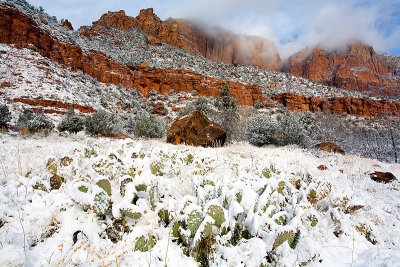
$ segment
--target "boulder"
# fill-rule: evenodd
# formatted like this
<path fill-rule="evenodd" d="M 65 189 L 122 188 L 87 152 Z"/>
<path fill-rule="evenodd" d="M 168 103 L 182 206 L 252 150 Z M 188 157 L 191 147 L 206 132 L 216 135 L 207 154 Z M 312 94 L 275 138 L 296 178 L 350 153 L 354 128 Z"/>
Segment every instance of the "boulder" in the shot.
<path fill-rule="evenodd" d="M 344 150 L 342 149 L 337 145 L 333 143 L 329 142 L 325 142 L 318 144 L 314 147 L 322 151 L 328 152 L 339 153 L 343 155 L 345 154 Z"/>
<path fill-rule="evenodd" d="M 375 171 L 375 172 L 370 174 L 371 179 L 377 182 L 385 183 L 389 183 L 395 180 L 396 180 L 396 178 L 392 173 L 388 172 L 383 172 Z"/>
<path fill-rule="evenodd" d="M 223 146 L 225 142 L 226 138 L 226 133 L 224 129 L 219 125 L 213 122 L 206 116 L 202 112 L 196 111 L 188 115 L 187 115 L 176 120 L 172 125 L 168 132 L 167 137 L 167 142 L 174 144 L 183 144 L 197 146 L 210 147 Z"/>

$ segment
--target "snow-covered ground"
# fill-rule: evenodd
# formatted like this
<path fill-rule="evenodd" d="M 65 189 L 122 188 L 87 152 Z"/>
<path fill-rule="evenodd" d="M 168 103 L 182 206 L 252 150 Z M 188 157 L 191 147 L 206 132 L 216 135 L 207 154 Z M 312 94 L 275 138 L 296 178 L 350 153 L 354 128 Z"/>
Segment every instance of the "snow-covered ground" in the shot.
<path fill-rule="evenodd" d="M 221 148 L 200 148 L 170 145 L 160 140 L 117 140 L 88 138 L 82 135 L 65 137 L 54 134 L 47 137 L 17 137 L 0 134 L 0 266 L 197 266 L 196 258 L 203 240 L 210 241 L 213 253 L 209 256 L 212 266 L 400 266 L 400 183 L 380 184 L 371 180 L 368 174 L 376 170 L 392 172 L 396 177 L 400 177 L 400 165 L 385 163 L 349 155 L 344 156 L 304 150 L 292 146 L 283 148 L 269 147 L 258 148 L 245 144 L 236 144 Z M 319 165 L 326 165 L 327 171 L 318 170 Z M 57 182 L 63 180 L 58 190 Z"/>

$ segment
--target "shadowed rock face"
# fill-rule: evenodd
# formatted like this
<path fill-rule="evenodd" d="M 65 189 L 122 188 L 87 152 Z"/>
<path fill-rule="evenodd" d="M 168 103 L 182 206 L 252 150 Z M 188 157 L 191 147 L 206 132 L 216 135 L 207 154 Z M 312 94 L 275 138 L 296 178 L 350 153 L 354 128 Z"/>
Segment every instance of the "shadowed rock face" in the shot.
<path fill-rule="evenodd" d="M 358 41 L 339 51 L 328 52 L 319 47 L 311 49 L 306 49 L 290 57 L 281 70 L 297 76 L 301 76 L 311 80 L 338 87 L 361 92 L 369 92 L 376 95 L 393 96 L 400 95 L 400 77 L 397 71 L 397 63 L 388 58 L 376 54 L 373 48 L 362 43 Z"/>
<path fill-rule="evenodd" d="M 263 67 L 274 70 L 279 70 L 281 63 L 280 57 L 275 45 L 270 41 L 259 37 L 240 35 L 218 28 L 207 29 L 196 25 L 186 20 L 169 18 L 165 21 L 160 20 L 158 16 L 154 14 L 153 8 L 140 10 L 140 14 L 136 17 L 127 17 L 124 11 L 113 12 L 109 12 L 101 16 L 101 18 L 90 26 L 84 26 L 80 28 L 81 34 L 88 37 L 98 34 L 99 30 L 109 27 L 127 30 L 133 27 L 138 27 L 146 33 L 149 43 L 153 44 L 166 43 L 189 51 L 193 53 L 200 54 L 212 60 L 230 64 L 248 64 Z"/>
<path fill-rule="evenodd" d="M 167 137 L 167 142 L 174 144 L 183 144 L 197 146 L 210 147 L 223 146 L 226 140 L 226 132 L 222 128 L 222 127 L 208 119 L 203 113 L 196 111 L 192 113 L 192 114 L 179 119 L 174 122 L 168 132 Z"/>

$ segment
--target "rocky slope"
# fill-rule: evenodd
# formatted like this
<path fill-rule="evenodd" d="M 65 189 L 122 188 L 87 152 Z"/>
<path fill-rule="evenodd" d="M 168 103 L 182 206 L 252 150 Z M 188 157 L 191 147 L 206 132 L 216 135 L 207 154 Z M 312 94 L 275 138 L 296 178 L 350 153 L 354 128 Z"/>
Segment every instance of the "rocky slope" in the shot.
<path fill-rule="evenodd" d="M 329 52 L 317 46 L 312 49 L 306 49 L 290 57 L 283 67 L 283 71 L 315 81 L 360 92 L 372 92 L 377 95 L 400 95 L 400 74 L 398 68 L 398 63 L 392 58 L 378 55 L 371 46 L 366 45 L 359 42 L 356 42 L 341 50 Z"/>
<path fill-rule="evenodd" d="M 125 30 L 129 30 L 133 27 L 139 28 L 147 34 L 147 38 L 150 43 L 155 44 L 166 43 L 181 48 L 185 49 L 190 52 L 200 54 L 212 60 L 230 64 L 246 64 L 263 67 L 274 70 L 278 70 L 281 62 L 278 51 L 272 42 L 262 38 L 253 36 L 238 35 L 223 29 L 218 28 L 206 29 L 184 20 L 178 19 L 170 19 L 163 21 L 154 13 L 152 8 L 140 10 L 140 14 L 136 17 L 127 16 L 123 10 L 116 12 L 109 12 L 105 14 L 97 21 L 93 22 L 92 26 L 85 26 L 80 28 L 81 34 L 87 37 L 100 34 L 98 32 L 109 27 Z"/>

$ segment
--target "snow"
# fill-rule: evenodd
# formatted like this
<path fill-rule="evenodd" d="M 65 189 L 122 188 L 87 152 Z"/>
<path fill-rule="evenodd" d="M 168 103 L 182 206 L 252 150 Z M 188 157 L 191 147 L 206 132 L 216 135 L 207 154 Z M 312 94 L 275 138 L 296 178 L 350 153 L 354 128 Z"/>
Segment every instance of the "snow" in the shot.
<path fill-rule="evenodd" d="M 257 148 L 247 144 L 235 144 L 220 148 L 201 148 L 169 145 L 161 141 L 95 139 L 81 136 L 64 137 L 53 134 L 46 138 L 0 136 L 0 221 L 5 224 L 0 228 L 0 265 L 23 266 L 85 265 L 96 266 L 117 263 L 121 266 L 129 266 L 133 261 L 138 266 L 198 266 L 193 258 L 184 254 L 182 245 L 171 234 L 172 224 L 166 225 L 160 222 L 157 214 L 160 209 L 167 209 L 173 218 L 183 219 L 193 211 L 200 211 L 203 216 L 200 228 L 188 246 L 193 249 L 207 223 L 213 224 L 214 220 L 206 214 L 210 205 L 219 205 L 224 208 L 225 221 L 222 226 L 232 230 L 238 222 L 249 231 L 250 239 L 241 238 L 237 245 L 230 244 L 231 232 L 224 236 L 217 227 L 213 227 L 216 237 L 213 266 L 259 266 L 267 263 L 267 257 L 272 258 L 277 266 L 296 266 L 307 261 L 314 266 L 400 266 L 399 250 L 400 242 L 400 183 L 380 184 L 371 180 L 368 174 L 375 170 L 392 172 L 396 177 L 400 177 L 400 165 L 385 163 L 349 155 L 324 154 L 319 152 L 300 149 L 292 146 L 278 148 L 272 147 Z M 116 244 L 107 237 L 106 230 L 110 225 L 112 217 L 119 218 L 124 208 L 143 214 L 136 220 L 126 219 L 130 230 L 124 233 Z M 112 187 L 112 211 L 105 219 L 95 211 L 93 198 L 103 190 L 96 185 L 97 181 L 105 178 L 109 179 Z M 296 229 L 302 231 L 296 248 L 292 250 L 286 242 L 272 252 L 272 244 L 279 233 Z M 54 159 L 57 164 L 57 174 L 64 177 L 65 181 L 59 190 L 50 190 L 50 173 L 45 166 L 49 159 Z M 149 234 L 155 236 L 156 245 L 148 252 L 134 251 L 135 243 L 140 236 Z M 308 203 L 307 196 L 312 188 L 316 189 L 321 200 L 314 204 Z M 278 170 L 268 179 L 262 175 L 263 169 L 272 165 Z M 120 195 L 120 182 L 129 177 L 134 181 L 126 186 L 125 196 Z M 149 166 L 160 161 L 163 165 L 157 175 Z M 69 166 L 62 166 L 60 162 L 66 155 L 73 160 Z M 85 149 L 95 149 L 96 154 L 85 158 Z M 134 177 L 123 173 L 131 167 L 136 168 Z M 298 178 L 303 181 L 298 190 L 291 182 Z M 93 167 L 97 162 L 106 162 L 101 171 Z M 135 188 L 144 183 L 147 189 L 139 194 Z M 47 191 L 32 188 L 36 183 L 42 183 Z M 87 194 L 76 189 L 83 185 L 88 186 Z M 281 194 L 277 190 L 281 181 L 286 185 Z M 311 226 L 309 219 L 314 217 L 318 220 L 316 226 Z M 323 164 L 329 168 L 325 171 L 319 171 L 316 167 Z M 348 208 L 357 205 L 362 208 L 348 213 Z M 275 223 L 282 216 L 286 217 L 286 224 Z M 81 231 L 75 244 L 72 237 L 76 231 Z M 312 181 L 308 185 L 302 177 L 311 177 Z M 134 205 L 131 201 L 136 194 L 139 198 Z M 193 158 L 192 162 L 187 161 L 189 153 Z M 340 230 L 337 236 L 333 233 L 336 229 Z M 236 198 L 240 191 L 241 199 Z"/>

